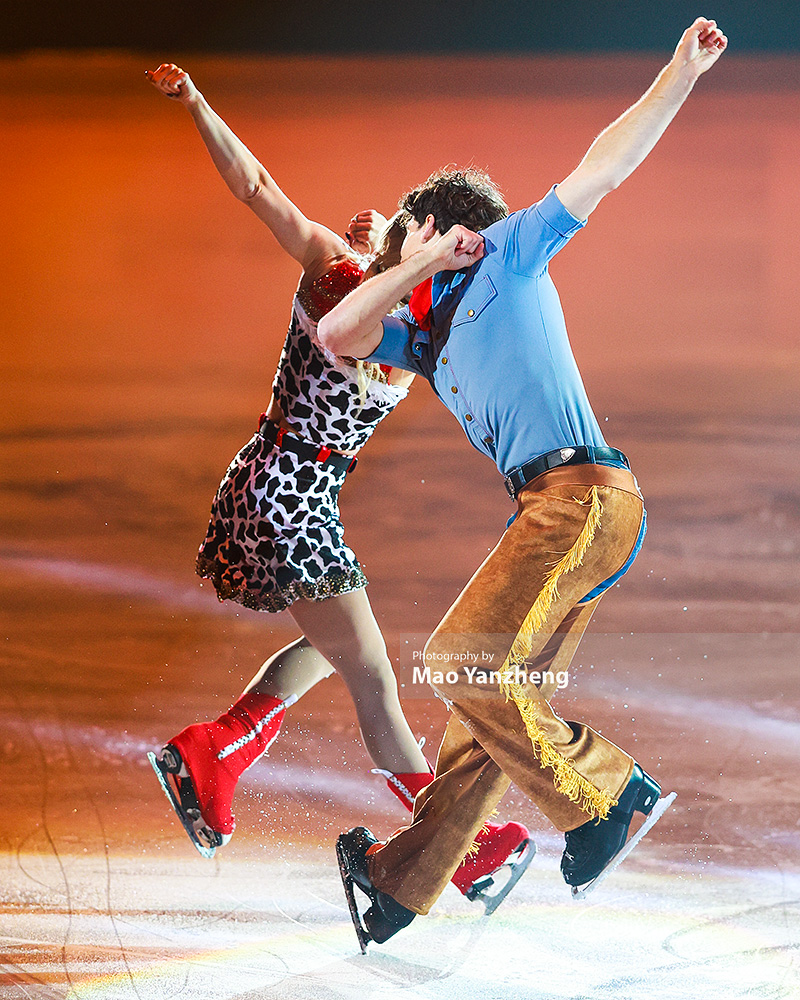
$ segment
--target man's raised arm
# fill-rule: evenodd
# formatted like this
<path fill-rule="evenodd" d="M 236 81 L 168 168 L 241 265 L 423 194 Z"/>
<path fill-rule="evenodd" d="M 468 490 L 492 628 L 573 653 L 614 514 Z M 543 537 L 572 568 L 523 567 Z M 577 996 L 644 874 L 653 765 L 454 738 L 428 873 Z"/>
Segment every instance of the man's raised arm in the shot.
<path fill-rule="evenodd" d="M 698 18 L 683 34 L 672 58 L 643 96 L 595 139 L 580 164 L 557 188 L 557 196 L 566 209 L 576 218 L 584 220 L 597 206 L 604 196 L 617 187 L 637 168 L 653 148 L 687 98 L 698 78 L 713 66 L 727 45 L 727 39 L 713 20 Z"/>

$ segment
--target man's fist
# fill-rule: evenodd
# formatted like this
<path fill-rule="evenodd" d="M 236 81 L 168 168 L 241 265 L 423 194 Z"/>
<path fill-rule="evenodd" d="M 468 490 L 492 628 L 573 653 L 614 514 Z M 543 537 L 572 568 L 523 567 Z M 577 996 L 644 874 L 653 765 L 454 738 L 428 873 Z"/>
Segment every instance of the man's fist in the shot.
<path fill-rule="evenodd" d="M 427 249 L 438 265 L 438 270 L 459 270 L 469 267 L 481 259 L 484 254 L 484 242 L 483 237 L 461 225 L 455 225 L 444 234 L 433 240 L 427 245 Z"/>
<path fill-rule="evenodd" d="M 188 73 L 174 64 L 162 64 L 154 71 L 146 70 L 145 74 L 147 78 L 157 89 L 168 97 L 179 100 L 183 103 L 191 103 L 197 99 L 199 93 Z"/>
<path fill-rule="evenodd" d="M 727 38 L 718 27 L 715 21 L 699 17 L 683 34 L 675 51 L 674 59 L 684 68 L 689 69 L 696 78 L 711 68 L 728 45 Z"/>

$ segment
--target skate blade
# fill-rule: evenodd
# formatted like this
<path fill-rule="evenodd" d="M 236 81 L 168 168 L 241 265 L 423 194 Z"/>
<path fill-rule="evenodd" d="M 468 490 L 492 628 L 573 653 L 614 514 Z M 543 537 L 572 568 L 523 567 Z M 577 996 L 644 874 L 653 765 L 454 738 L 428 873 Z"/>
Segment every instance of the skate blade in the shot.
<path fill-rule="evenodd" d="M 366 955 L 368 942 L 372 940 L 361 920 L 357 907 L 354 891 L 354 881 L 348 867 L 343 848 L 337 839 L 336 848 L 336 854 L 341 878 L 351 917 L 358 940 L 362 955 Z"/>
<path fill-rule="evenodd" d="M 197 850 L 204 858 L 210 859 L 214 857 L 216 849 L 205 844 L 199 839 L 192 820 L 185 811 L 179 799 L 168 778 L 169 773 L 160 758 L 153 752 L 148 752 L 147 757 L 157 777 L 159 782 L 173 809 L 190 839 Z"/>
<path fill-rule="evenodd" d="M 673 792 L 658 801 L 644 823 L 611 860 L 598 876 L 583 886 L 575 886 L 571 887 L 572 898 L 576 900 L 585 898 L 592 891 L 623 861 L 660 819 L 675 800 L 677 793 Z"/>
<path fill-rule="evenodd" d="M 491 915 L 509 894 L 527 869 L 536 853 L 536 846 L 532 839 L 526 837 L 499 869 L 475 884 L 476 892 L 469 897 L 472 901 L 482 901 L 485 908 L 485 916 Z M 504 867 L 508 867 L 510 871 L 508 879 L 495 893 L 491 894 L 487 891 L 494 883 L 494 876 Z"/>

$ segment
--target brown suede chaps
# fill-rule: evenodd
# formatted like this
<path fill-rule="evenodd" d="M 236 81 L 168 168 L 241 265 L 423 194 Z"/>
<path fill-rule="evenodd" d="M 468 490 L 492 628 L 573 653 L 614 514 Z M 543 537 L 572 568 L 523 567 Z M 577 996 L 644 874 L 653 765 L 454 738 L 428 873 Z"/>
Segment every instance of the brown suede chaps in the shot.
<path fill-rule="evenodd" d="M 579 641 L 600 598 L 584 603 L 584 597 L 625 565 L 639 536 L 644 508 L 635 479 L 628 471 L 604 466 L 576 465 L 549 470 L 520 491 L 518 515 L 441 622 L 425 647 L 425 661 L 436 693 L 452 712 L 437 758 L 434 781 L 416 797 L 411 825 L 393 835 L 383 847 L 369 855 L 369 869 L 374 885 L 419 914 L 428 913 L 512 780 L 561 831 L 570 830 L 607 811 L 629 780 L 634 762 L 628 754 L 581 722 L 566 722 L 554 713 L 549 702 L 559 685 L 563 686 Z"/>

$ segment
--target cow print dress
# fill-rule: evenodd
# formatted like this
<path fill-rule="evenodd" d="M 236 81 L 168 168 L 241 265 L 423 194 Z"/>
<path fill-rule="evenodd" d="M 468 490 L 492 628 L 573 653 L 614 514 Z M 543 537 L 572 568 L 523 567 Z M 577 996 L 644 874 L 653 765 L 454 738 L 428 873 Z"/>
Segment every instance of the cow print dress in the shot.
<path fill-rule="evenodd" d="M 368 581 L 352 550 L 345 544 L 338 506 L 338 492 L 347 473 L 271 444 L 257 432 L 234 458 L 214 498 L 208 532 L 198 552 L 197 574 L 212 581 L 220 601 L 228 599 L 258 611 L 279 612 L 301 598 L 318 600 L 363 588 Z M 273 393 L 288 422 L 306 443 L 352 453 L 362 447 L 380 422 L 407 394 L 407 389 L 371 378 L 363 403 L 354 369 L 324 351 L 316 339 L 316 323 L 341 297 L 361 280 L 362 273 L 353 262 L 345 259 L 295 297 L 291 322 L 273 385 Z"/>

